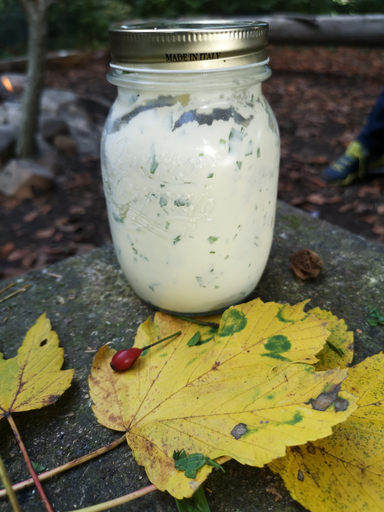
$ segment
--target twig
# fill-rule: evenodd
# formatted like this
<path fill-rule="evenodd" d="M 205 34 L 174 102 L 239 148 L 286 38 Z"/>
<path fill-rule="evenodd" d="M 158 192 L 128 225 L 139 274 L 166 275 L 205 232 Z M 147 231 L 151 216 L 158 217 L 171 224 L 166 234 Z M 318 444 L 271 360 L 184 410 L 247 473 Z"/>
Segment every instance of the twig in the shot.
<path fill-rule="evenodd" d="M 9 498 L 12 508 L 14 512 L 21 512 L 21 509 L 15 493 L 13 489 L 10 481 L 6 472 L 6 468 L 5 467 L 2 459 L 0 455 L 0 478 L 5 488 L 5 492 L 6 492 Z"/>
<path fill-rule="evenodd" d="M 47 270 L 46 275 L 47 275 L 54 278 L 58 279 L 62 279 L 63 276 L 55 273 L 49 272 Z"/>
<path fill-rule="evenodd" d="M 152 484 L 152 485 L 146 487 L 134 492 L 124 496 L 102 503 L 88 507 L 80 509 L 76 509 L 70 512 L 101 512 L 109 509 L 136 499 L 157 490 L 156 486 Z"/>
<path fill-rule="evenodd" d="M 28 468 L 33 480 L 45 506 L 47 512 L 54 512 L 52 507 L 43 489 L 35 471 L 32 465 L 24 444 L 21 438 L 16 425 L 10 413 L 9 415 L 6 416 L 9 423 L 13 431 L 20 449 L 23 455 Z"/>
<path fill-rule="evenodd" d="M 26 289 L 32 286 L 29 284 L 27 285 L 26 285 L 22 288 L 12 293 L 1 300 L 0 299 L 0 303 L 1 303 L 14 296 L 19 293 L 26 291 Z"/>
<path fill-rule="evenodd" d="M 111 450 L 124 442 L 126 438 L 125 433 L 122 437 L 92 452 L 82 457 L 73 460 L 65 464 L 43 473 L 37 475 L 39 480 L 42 481 L 47 479 L 60 473 L 73 468 L 79 465 L 103 454 Z M 33 484 L 34 482 L 32 478 L 18 483 L 13 486 L 13 490 L 16 491 L 21 490 Z M 0 490 L 0 498 L 6 495 L 6 490 Z"/>
<path fill-rule="evenodd" d="M 10 284 L 1 290 L 0 289 L 0 294 L 7 290 L 8 289 L 16 285 L 16 283 L 12 283 Z"/>

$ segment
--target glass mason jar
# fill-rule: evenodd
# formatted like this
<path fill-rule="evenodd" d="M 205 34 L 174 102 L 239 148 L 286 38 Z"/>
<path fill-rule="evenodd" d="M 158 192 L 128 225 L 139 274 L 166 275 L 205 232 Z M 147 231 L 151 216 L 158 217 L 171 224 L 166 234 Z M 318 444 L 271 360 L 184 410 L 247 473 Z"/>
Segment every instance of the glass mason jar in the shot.
<path fill-rule="evenodd" d="M 101 162 L 110 226 L 117 257 L 127 279 L 140 298 L 157 309 L 184 314 L 209 314 L 243 301 L 257 285 L 266 265 L 272 241 L 275 216 L 280 149 L 278 126 L 272 111 L 261 91 L 261 83 L 271 75 L 266 52 L 268 25 L 262 22 L 195 22 L 197 23 L 150 24 L 115 27 L 109 31 L 113 63 L 107 79 L 118 87 L 118 95 L 107 119 L 102 138 Z"/>

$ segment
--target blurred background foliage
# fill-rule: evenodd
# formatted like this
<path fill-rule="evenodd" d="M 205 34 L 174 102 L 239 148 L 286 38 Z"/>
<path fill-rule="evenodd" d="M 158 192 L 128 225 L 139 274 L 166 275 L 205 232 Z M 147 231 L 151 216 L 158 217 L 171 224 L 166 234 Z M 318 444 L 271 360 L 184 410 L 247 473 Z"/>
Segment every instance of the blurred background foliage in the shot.
<path fill-rule="evenodd" d="M 251 15 L 257 17 L 267 14 L 278 13 L 325 14 L 353 14 L 384 13 L 384 0 L 228 0 L 224 1 L 214 0 L 56 0 L 49 13 L 49 38 L 48 42 L 50 50 L 67 49 L 95 49 L 106 45 L 108 37 L 108 26 L 118 21 L 147 18 L 172 18 L 194 16 L 208 16 L 221 17 Z M 23 11 L 16 0 L 0 0 L 0 59 L 24 54 L 26 50 L 27 27 Z"/>

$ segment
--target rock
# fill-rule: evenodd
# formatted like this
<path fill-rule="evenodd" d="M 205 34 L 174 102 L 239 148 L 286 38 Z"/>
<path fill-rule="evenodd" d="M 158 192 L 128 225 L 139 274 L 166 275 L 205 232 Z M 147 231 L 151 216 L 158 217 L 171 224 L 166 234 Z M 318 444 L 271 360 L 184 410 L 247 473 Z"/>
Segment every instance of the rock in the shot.
<path fill-rule="evenodd" d="M 37 190 L 45 191 L 51 187 L 54 176 L 50 171 L 31 160 L 25 159 L 12 159 L 8 163 L 0 173 L 0 192 L 8 196 L 12 196 L 22 198 L 33 198 Z"/>
<path fill-rule="evenodd" d="M 87 112 L 78 102 L 74 103 L 67 103 L 60 108 L 58 114 L 68 124 L 71 136 L 76 140 L 80 155 L 98 157 L 100 153 L 100 143 L 102 127 L 94 123 Z"/>
<path fill-rule="evenodd" d="M 54 144 L 58 151 L 63 154 L 69 157 L 73 156 L 77 153 L 78 149 L 78 146 L 76 141 L 71 137 L 67 135 L 59 134 L 61 135 L 56 135 L 54 139 Z"/>
<path fill-rule="evenodd" d="M 3 105 L 6 111 L 7 123 L 18 128 L 19 128 L 22 118 L 21 107 L 21 103 L 8 101 L 4 101 Z"/>
<path fill-rule="evenodd" d="M 0 125 L 2 125 L 6 123 L 7 121 L 7 115 L 6 110 L 3 105 L 0 105 Z"/>
<path fill-rule="evenodd" d="M 41 135 L 47 140 L 53 139 L 56 135 L 61 134 L 66 134 L 68 131 L 68 126 L 66 122 L 62 119 L 56 116 L 48 115 L 42 115 L 39 120 L 39 127 Z"/>
<path fill-rule="evenodd" d="M 45 88 L 41 96 L 40 102 L 41 112 L 48 112 L 52 114 L 56 114 L 60 107 L 68 103 L 76 102 L 77 96 L 73 93 L 69 91 L 58 89 Z"/>
<path fill-rule="evenodd" d="M 57 174 L 59 167 L 59 156 L 57 150 L 50 144 L 44 139 L 39 132 L 36 136 L 36 146 L 37 154 L 34 160 L 37 164 L 47 169 L 53 173 L 53 174 Z"/>
<path fill-rule="evenodd" d="M 8 125 L 0 125 L 0 167 L 3 166 L 12 155 L 15 142 L 17 138 L 18 130 L 14 126 Z"/>

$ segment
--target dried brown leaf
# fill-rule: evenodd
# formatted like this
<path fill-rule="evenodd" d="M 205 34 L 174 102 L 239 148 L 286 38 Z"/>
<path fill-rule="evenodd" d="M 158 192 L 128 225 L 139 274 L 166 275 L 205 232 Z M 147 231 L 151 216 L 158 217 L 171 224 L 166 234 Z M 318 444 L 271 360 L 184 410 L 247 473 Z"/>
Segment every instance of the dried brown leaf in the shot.
<path fill-rule="evenodd" d="M 35 234 L 36 238 L 43 239 L 50 238 L 55 233 L 56 229 L 55 227 L 49 227 L 51 228 L 46 228 L 38 230 Z"/>
<path fill-rule="evenodd" d="M 306 201 L 308 201 L 310 203 L 318 205 L 322 205 L 326 204 L 327 200 L 327 198 L 320 194 L 316 193 L 313 193 L 308 196 L 307 195 Z"/>
<path fill-rule="evenodd" d="M 6 243 L 0 247 L 0 259 L 5 259 L 15 248 L 15 244 L 12 242 L 8 242 Z"/>
<path fill-rule="evenodd" d="M 323 266 L 323 262 L 318 255 L 314 252 L 310 250 L 305 248 L 295 252 L 290 257 L 291 268 L 298 278 L 305 280 L 311 278 L 316 278 L 322 270 Z"/>
<path fill-rule="evenodd" d="M 39 212 L 35 210 L 27 214 L 23 217 L 23 221 L 27 223 L 31 222 L 36 219 L 39 214 Z"/>

